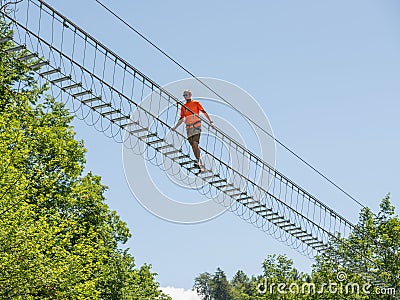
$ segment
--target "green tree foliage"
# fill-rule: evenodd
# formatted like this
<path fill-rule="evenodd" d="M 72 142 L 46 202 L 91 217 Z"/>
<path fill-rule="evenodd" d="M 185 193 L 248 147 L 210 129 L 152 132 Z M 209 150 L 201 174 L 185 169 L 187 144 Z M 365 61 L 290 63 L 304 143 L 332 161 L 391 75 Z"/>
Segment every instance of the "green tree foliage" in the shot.
<path fill-rule="evenodd" d="M 213 278 L 211 274 L 207 272 L 200 274 L 199 276 L 195 278 L 195 282 L 193 288 L 197 293 L 199 295 L 202 297 L 202 300 L 210 300 L 212 299 L 213 287 Z"/>
<path fill-rule="evenodd" d="M 233 295 L 232 287 L 230 283 L 229 283 L 225 274 L 219 267 L 213 276 L 209 273 L 202 273 L 195 279 L 194 290 L 201 296 L 203 300 L 232 300 L 234 296 Z"/>
<path fill-rule="evenodd" d="M 252 294 L 252 282 L 250 278 L 241 270 L 239 270 L 234 276 L 231 281 L 233 297 L 233 299 L 242 299 L 244 300 L 251 299 Z"/>
<path fill-rule="evenodd" d="M 3 50 L 13 46 L 12 41 L 0 44 L 0 299 L 171 299 L 161 293 L 155 275 L 147 264 L 136 270 L 133 257 L 126 251 L 120 249 L 119 245 L 125 243 L 130 236 L 128 228 L 115 212 L 110 210 L 105 203 L 104 192 L 107 188 L 101 182 L 100 177 L 89 173 L 84 176 L 85 150 L 83 142 L 75 140 L 73 129 L 70 125 L 72 118 L 62 104 L 45 95 L 45 88 L 38 85 L 25 63 L 17 59 L 24 53 L 8 53 Z M 1 37 L 12 35 L 7 26 L 0 24 Z"/>
<path fill-rule="evenodd" d="M 216 268 L 218 269 L 213 277 L 212 286 L 213 293 L 212 294 L 214 299 L 223 300 L 231 300 L 233 296 L 232 294 L 232 290 L 231 285 L 230 285 L 224 272 L 220 268 Z"/>

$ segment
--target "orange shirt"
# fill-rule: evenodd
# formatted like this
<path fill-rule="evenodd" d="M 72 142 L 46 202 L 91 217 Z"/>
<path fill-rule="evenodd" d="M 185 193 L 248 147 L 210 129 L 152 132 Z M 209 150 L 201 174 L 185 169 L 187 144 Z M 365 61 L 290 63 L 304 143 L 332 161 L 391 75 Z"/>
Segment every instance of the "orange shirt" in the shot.
<path fill-rule="evenodd" d="M 185 117 L 185 122 L 187 126 L 192 124 L 196 127 L 201 126 L 199 114 L 200 114 L 200 111 L 203 112 L 205 111 L 200 102 L 195 100 L 191 100 L 193 101 L 187 102 L 181 107 L 181 112 L 180 116 L 181 118 Z"/>

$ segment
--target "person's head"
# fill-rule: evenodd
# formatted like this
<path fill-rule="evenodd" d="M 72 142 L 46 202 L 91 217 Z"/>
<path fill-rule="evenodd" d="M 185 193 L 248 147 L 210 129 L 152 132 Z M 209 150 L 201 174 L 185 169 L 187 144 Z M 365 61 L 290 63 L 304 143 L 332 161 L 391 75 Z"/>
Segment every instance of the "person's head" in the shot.
<path fill-rule="evenodd" d="M 191 100 L 191 98 L 192 94 L 190 90 L 184 90 L 183 94 L 183 98 L 184 96 L 185 100 L 189 101 L 187 100 Z"/>

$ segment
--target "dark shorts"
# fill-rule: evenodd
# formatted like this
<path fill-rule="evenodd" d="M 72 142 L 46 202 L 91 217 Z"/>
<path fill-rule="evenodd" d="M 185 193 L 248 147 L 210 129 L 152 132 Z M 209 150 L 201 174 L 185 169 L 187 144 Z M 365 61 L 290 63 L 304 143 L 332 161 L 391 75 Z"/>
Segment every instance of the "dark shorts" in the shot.
<path fill-rule="evenodd" d="M 191 128 L 186 128 L 187 132 L 187 138 L 190 144 L 191 143 L 195 142 L 199 143 L 200 139 L 201 131 L 201 127 L 193 127 Z"/>

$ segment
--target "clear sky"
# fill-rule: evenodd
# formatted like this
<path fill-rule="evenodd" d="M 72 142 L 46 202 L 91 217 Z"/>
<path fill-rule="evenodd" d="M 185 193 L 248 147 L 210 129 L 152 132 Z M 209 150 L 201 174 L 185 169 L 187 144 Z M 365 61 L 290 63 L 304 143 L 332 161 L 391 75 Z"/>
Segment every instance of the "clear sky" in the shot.
<path fill-rule="evenodd" d="M 377 212 L 379 201 L 390 191 L 393 203 L 399 208 L 400 130 L 400 4 L 398 0 L 310 1 L 204 1 L 104 1 L 107 5 L 196 75 L 227 80 L 243 88 L 257 100 L 266 112 L 276 137 L 332 179 L 361 202 Z M 151 263 L 161 285 L 187 289 L 192 287 L 194 278 L 201 272 L 213 272 L 220 266 L 230 279 L 240 268 L 249 275 L 261 273 L 261 263 L 268 254 L 284 253 L 294 260 L 296 267 L 302 271 L 311 271 L 312 261 L 283 244 L 271 238 L 233 214 L 227 213 L 212 221 L 195 225 L 178 225 L 161 220 L 144 210 L 131 194 L 123 173 L 120 145 L 77 120 L 74 124 L 78 139 L 83 139 L 87 148 L 87 169 L 101 176 L 104 184 L 108 186 L 107 202 L 127 223 L 133 235 L 128 245 L 138 264 Z M 80 1 L 76 0 L 62 1 L 50 0 L 50 4 L 161 85 L 189 77 L 107 13 L 93 0 Z M 276 168 L 355 223 L 360 207 L 339 194 L 278 146 Z"/>

